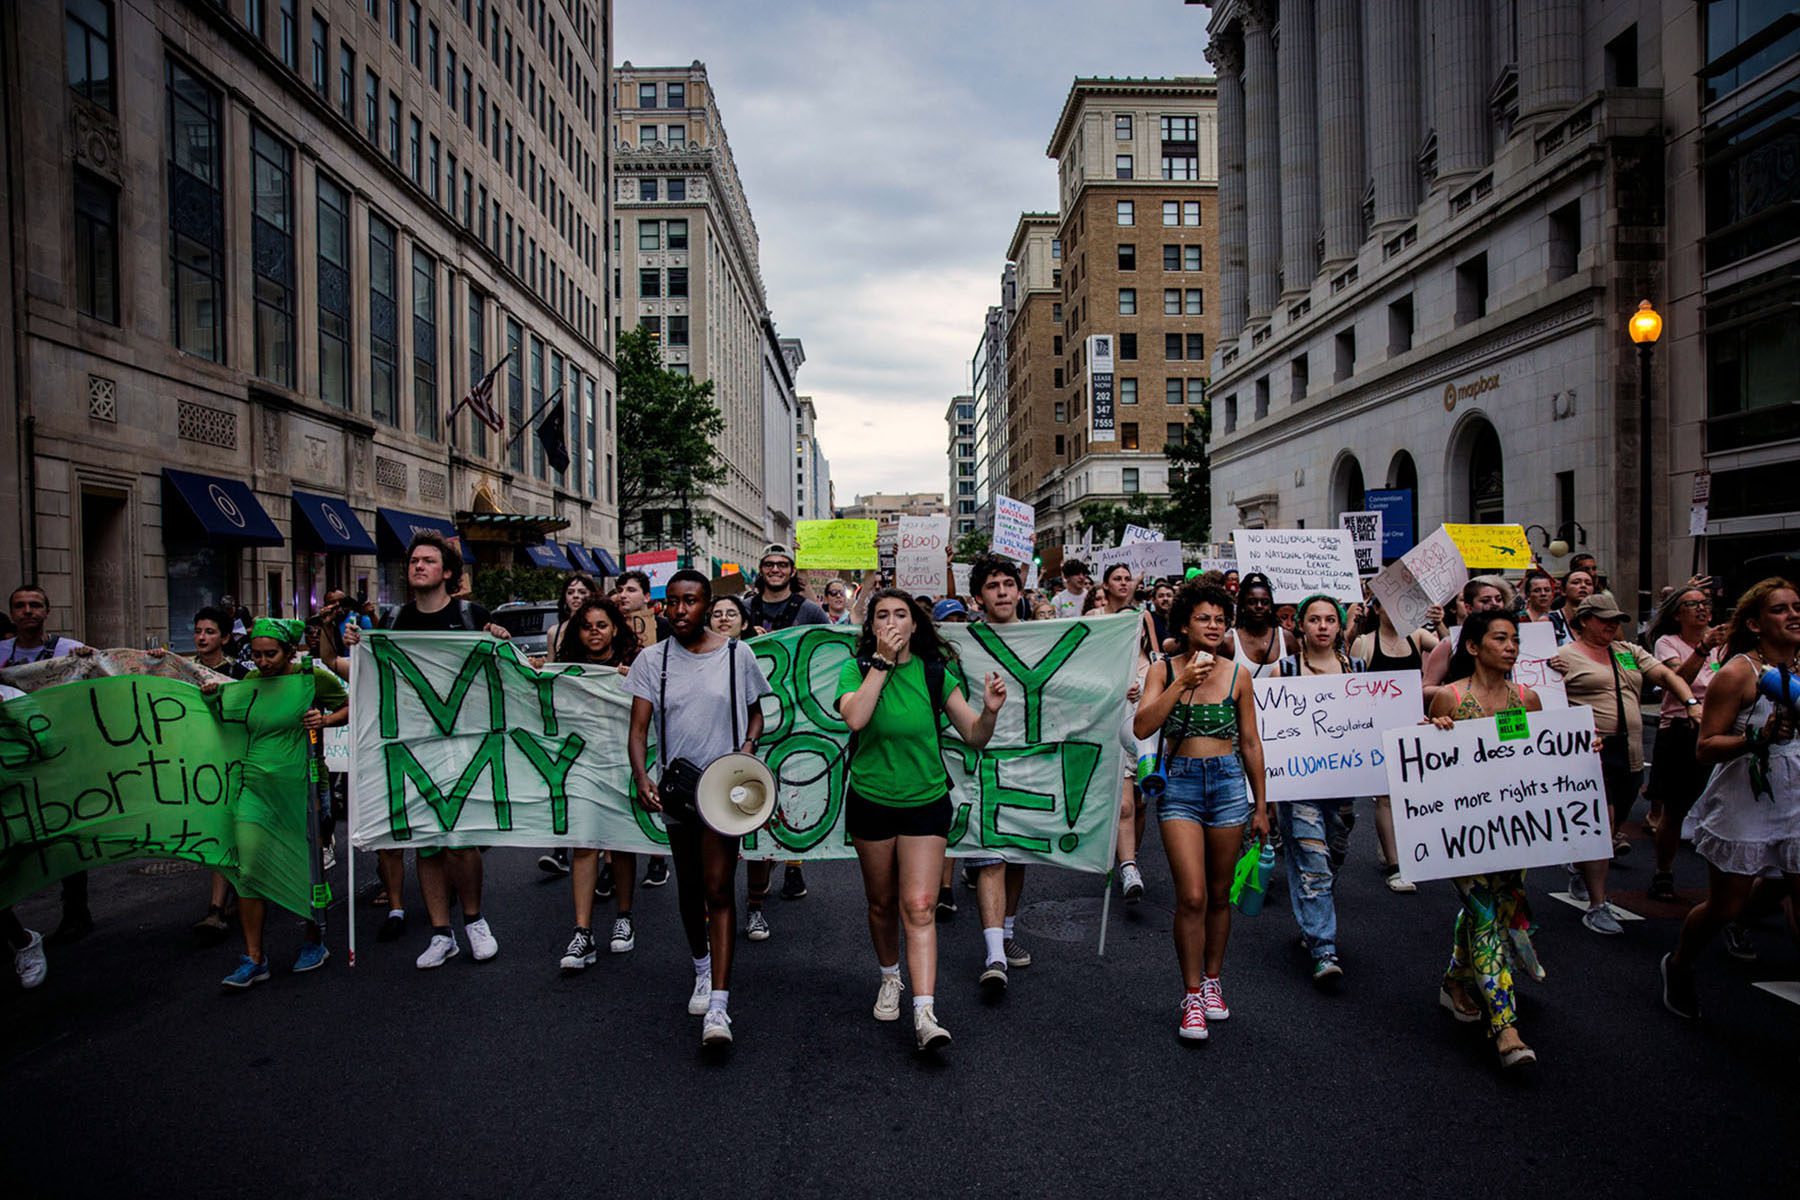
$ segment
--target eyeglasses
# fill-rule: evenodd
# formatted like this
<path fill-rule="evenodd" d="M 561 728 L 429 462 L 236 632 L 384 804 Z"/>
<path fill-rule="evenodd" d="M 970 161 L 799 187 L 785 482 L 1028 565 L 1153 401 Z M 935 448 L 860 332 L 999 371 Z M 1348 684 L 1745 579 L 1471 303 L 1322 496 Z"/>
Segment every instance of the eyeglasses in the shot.
<path fill-rule="evenodd" d="M 1695 609 L 1710 608 L 1712 603 L 1708 600 L 1686 600 L 1679 602 L 1678 607 L 1682 608 Z"/>

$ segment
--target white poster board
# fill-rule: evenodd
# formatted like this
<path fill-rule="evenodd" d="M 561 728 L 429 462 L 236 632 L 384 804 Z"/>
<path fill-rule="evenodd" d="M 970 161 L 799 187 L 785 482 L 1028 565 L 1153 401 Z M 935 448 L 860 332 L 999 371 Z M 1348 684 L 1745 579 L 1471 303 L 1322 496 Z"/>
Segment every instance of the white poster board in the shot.
<path fill-rule="evenodd" d="M 1382 568 L 1383 514 L 1378 511 L 1340 512 L 1340 527 L 1349 533 L 1359 573 L 1365 577 L 1374 575 Z"/>
<path fill-rule="evenodd" d="M 1400 559 L 1377 574 L 1371 582 L 1371 591 L 1387 610 L 1392 625 L 1403 634 L 1424 625 L 1430 608 L 1447 600 L 1458 592 L 1469 580 L 1468 570 L 1457 547 L 1446 531 L 1441 526 Z"/>
<path fill-rule="evenodd" d="M 1613 850 L 1591 708 L 1578 706 L 1549 712 L 1511 714 L 1459 722 L 1449 731 L 1418 725 L 1389 730 L 1383 738 L 1401 877 L 1413 882 L 1609 858 Z"/>
<path fill-rule="evenodd" d="M 1262 739 L 1269 802 L 1342 798 L 1383 794 L 1388 786 L 1383 739 L 1385 731 L 1418 722 L 1423 714 L 1423 684 L 1419 670 L 1253 680 L 1258 730 Z"/>
<path fill-rule="evenodd" d="M 968 598 L 970 594 L 969 591 L 972 563 L 953 563 L 951 565 L 956 596 Z M 936 596 L 937 592 L 933 587 L 931 594 Z"/>
<path fill-rule="evenodd" d="M 1245 573 L 1262 572 L 1271 580 L 1274 604 L 1297 604 L 1311 594 L 1325 594 L 1347 603 L 1362 601 L 1362 591 L 1349 536 L 1343 529 L 1318 530 L 1295 529 L 1291 530 L 1237 530 L 1232 534 L 1240 570 Z"/>
<path fill-rule="evenodd" d="M 1030 562 L 1034 556 L 1035 540 L 1035 515 L 1033 506 L 1005 496 L 995 496 L 995 523 L 990 548 L 993 554 L 1019 562 Z"/>
<path fill-rule="evenodd" d="M 1164 535 L 1157 530 L 1132 524 L 1127 524 L 1121 539 L 1123 545 L 1161 541 L 1165 540 Z"/>
<path fill-rule="evenodd" d="M 1182 574 L 1182 543 L 1158 540 L 1131 544 L 1096 551 L 1089 564 L 1093 571 L 1095 582 L 1102 582 L 1102 572 L 1112 565 L 1123 563 L 1130 569 L 1133 575 L 1147 581 Z"/>
<path fill-rule="evenodd" d="M 896 587 L 909 594 L 927 594 L 935 596 L 941 591 L 945 575 L 945 553 L 950 541 L 950 521 L 948 517 L 903 515 L 899 518 L 894 551 Z"/>

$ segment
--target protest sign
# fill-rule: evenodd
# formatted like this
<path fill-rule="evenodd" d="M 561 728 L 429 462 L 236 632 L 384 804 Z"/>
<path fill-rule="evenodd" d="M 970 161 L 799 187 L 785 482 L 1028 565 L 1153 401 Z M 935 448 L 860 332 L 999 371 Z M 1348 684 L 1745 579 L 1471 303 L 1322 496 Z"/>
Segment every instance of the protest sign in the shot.
<path fill-rule="evenodd" d="M 1130 524 L 1126 524 L 1121 540 L 1122 545 L 1129 545 L 1140 543 L 1156 542 L 1165 540 L 1163 533 L 1157 530 Z"/>
<path fill-rule="evenodd" d="M 1030 562 L 1034 556 L 1035 540 L 1035 515 L 1033 506 L 1004 496 L 995 496 L 995 524 L 990 546 L 991 553 L 1019 562 Z"/>
<path fill-rule="evenodd" d="M 1511 674 L 1511 680 L 1536 692 L 1544 709 L 1560 709 L 1569 707 L 1562 674 L 1551 667 L 1549 663 L 1559 649 L 1554 628 L 1548 621 L 1520 623 L 1517 627 L 1520 645 L 1519 654 Z M 1460 646 L 1463 627 L 1459 625 L 1450 630 L 1453 649 Z"/>
<path fill-rule="evenodd" d="M 1465 565 L 1473 571 L 1496 570 L 1523 570 L 1532 563 L 1532 551 L 1522 526 L 1514 524 L 1445 524 L 1442 528 L 1453 541 Z"/>
<path fill-rule="evenodd" d="M 1371 592 L 1387 610 L 1394 628 L 1404 633 L 1420 627 L 1429 618 L 1428 610 L 1455 595 L 1468 581 L 1468 571 L 1454 543 L 1441 526 L 1400 559 L 1377 574 L 1371 582 Z"/>
<path fill-rule="evenodd" d="M 660 853 L 668 842 L 661 821 L 635 802 L 626 753 L 630 700 L 616 671 L 570 663 L 534 669 L 509 644 L 479 635 L 376 632 L 353 649 L 352 837 L 357 847 L 573 845 Z M 1092 620 L 942 627 L 960 659 L 955 671 L 973 682 L 996 670 L 1009 685 L 992 740 L 980 753 L 967 748 L 946 724 L 940 741 L 956 810 L 950 836 L 952 854 L 987 854 L 1096 872 L 1106 871 L 1123 753 L 1118 737 L 1139 617 L 1124 614 Z M 764 701 L 765 730 L 758 749 L 779 781 L 781 822 L 745 839 L 750 857 L 841 859 L 855 856 L 842 822 L 849 732 L 835 708 L 839 673 L 853 651 L 858 630 L 804 625 L 748 641 L 775 692 Z"/>
<path fill-rule="evenodd" d="M 950 518 L 902 515 L 898 522 L 895 563 L 895 587 L 909 594 L 938 595 L 945 578 L 945 554 L 950 541 Z"/>
<path fill-rule="evenodd" d="M 1460 721 L 1449 731 L 1417 725 L 1389 730 L 1383 738 L 1401 876 L 1412 883 L 1515 869 L 1605 859 L 1613 853 L 1591 708 L 1577 706 L 1569 709 Z"/>
<path fill-rule="evenodd" d="M 1172 576 L 1180 576 L 1182 572 L 1182 543 L 1158 540 L 1133 543 L 1118 547 L 1096 550 L 1090 565 L 1094 569 L 1096 582 L 1100 582 L 1100 573 L 1115 564 L 1124 564 L 1136 578 L 1151 580 Z"/>
<path fill-rule="evenodd" d="M 1343 529 L 1320 530 L 1298 529 L 1294 530 L 1236 530 L 1233 535 L 1237 558 L 1243 573 L 1260 572 L 1270 577 L 1275 604 L 1296 604 L 1312 594 L 1324 594 L 1345 602 L 1361 602 L 1362 592 L 1349 536 Z"/>
<path fill-rule="evenodd" d="M 970 596 L 969 592 L 972 568 L 973 563 L 959 563 L 953 562 L 951 566 L 954 594 L 963 597 Z M 937 587 L 929 588 L 929 594 L 934 596 L 938 594 Z"/>
<path fill-rule="evenodd" d="M 1423 712 L 1423 688 L 1419 670 L 1286 678 L 1260 678 L 1252 681 L 1267 778 L 1268 802 L 1325 799 L 1384 794 L 1387 784 L 1383 735 L 1387 730 L 1418 722 Z"/>
<path fill-rule="evenodd" d="M 680 550 L 675 549 L 637 552 L 627 555 L 625 561 L 626 570 L 643 570 L 649 578 L 651 586 L 650 593 L 652 598 L 659 599 L 665 597 L 667 583 L 679 567 Z"/>
<path fill-rule="evenodd" d="M 1223 575 L 1237 570 L 1237 560 L 1233 558 L 1201 558 L 1199 566 L 1203 573 L 1216 571 Z"/>
<path fill-rule="evenodd" d="M 226 682 L 211 699 L 190 683 L 148 676 L 124 676 L 69 683 L 20 696 L 0 705 L 0 906 L 7 905 L 77 871 L 126 859 L 175 858 L 218 869 L 245 895 L 263 897 L 305 916 L 311 906 L 311 854 L 307 832 L 308 742 L 299 720 L 315 699 L 310 675 Z"/>
<path fill-rule="evenodd" d="M 1340 527 L 1349 533 L 1359 573 L 1365 576 L 1373 575 L 1381 569 L 1383 538 L 1382 515 L 1379 511 L 1340 512 Z"/>
<path fill-rule="evenodd" d="M 876 544 L 878 521 L 871 519 L 838 519 L 834 520 L 803 520 L 796 523 L 796 568 L 801 569 L 854 570 L 875 570 L 880 565 Z"/>
<path fill-rule="evenodd" d="M 322 734 L 322 758 L 327 770 L 334 774 L 347 774 L 350 768 L 351 752 L 350 734 L 347 725 L 323 729 Z"/>

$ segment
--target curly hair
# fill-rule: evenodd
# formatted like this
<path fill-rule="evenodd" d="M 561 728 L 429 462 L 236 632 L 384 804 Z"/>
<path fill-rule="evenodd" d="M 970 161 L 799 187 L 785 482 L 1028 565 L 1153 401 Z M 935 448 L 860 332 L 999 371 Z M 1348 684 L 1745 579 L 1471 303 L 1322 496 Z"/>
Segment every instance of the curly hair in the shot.
<path fill-rule="evenodd" d="M 1204 577 L 1183 584 L 1177 591 L 1169 616 L 1169 634 L 1187 642 L 1187 626 L 1196 608 L 1202 604 L 1214 605 L 1223 611 L 1227 628 L 1231 627 L 1234 617 L 1234 600 L 1224 588 L 1204 581 Z"/>
<path fill-rule="evenodd" d="M 1757 631 L 1751 627 L 1750 622 L 1761 618 L 1770 596 L 1779 590 L 1800 591 L 1793 582 L 1781 577 L 1768 577 L 1751 586 L 1739 599 L 1729 620 L 1726 644 L 1720 658 L 1726 660 L 1755 648 L 1761 640 Z"/>
<path fill-rule="evenodd" d="M 908 645 L 914 657 L 924 660 L 952 661 L 957 657 L 954 649 L 939 636 L 929 611 L 917 598 L 896 588 L 882 588 L 870 598 L 854 656 L 860 660 L 866 660 L 876 653 L 877 643 L 874 631 L 874 623 L 878 606 L 885 600 L 898 600 L 905 603 L 913 618 L 914 628 Z"/>

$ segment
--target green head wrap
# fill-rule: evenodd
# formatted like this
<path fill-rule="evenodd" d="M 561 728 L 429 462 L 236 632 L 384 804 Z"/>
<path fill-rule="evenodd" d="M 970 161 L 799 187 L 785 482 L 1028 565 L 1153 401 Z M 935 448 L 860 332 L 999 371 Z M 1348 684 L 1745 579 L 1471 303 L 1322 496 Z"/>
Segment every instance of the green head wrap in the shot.
<path fill-rule="evenodd" d="M 253 640 L 257 638 L 271 638 L 291 648 L 302 643 L 304 639 L 305 624 L 302 620 L 259 617 L 253 621 L 249 636 Z"/>

